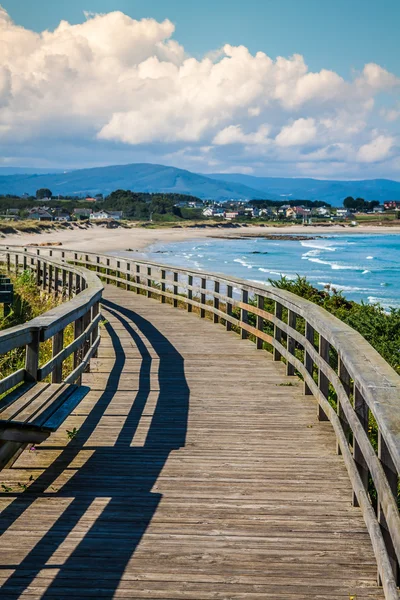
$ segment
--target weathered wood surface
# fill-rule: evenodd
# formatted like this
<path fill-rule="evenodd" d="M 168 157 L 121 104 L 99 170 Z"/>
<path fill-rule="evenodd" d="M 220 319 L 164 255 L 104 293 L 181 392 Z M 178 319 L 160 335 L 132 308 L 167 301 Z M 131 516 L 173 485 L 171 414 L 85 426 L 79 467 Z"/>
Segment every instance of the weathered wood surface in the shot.
<path fill-rule="evenodd" d="M 347 600 L 351 597 L 381 600 L 384 596 L 376 584 L 376 562 L 360 509 L 352 506 L 351 486 L 341 457 L 335 454 L 336 440 L 329 422 L 318 421 L 315 399 L 304 395 L 301 381 L 285 375 L 285 365 L 276 362 L 250 342 L 173 307 L 114 288 L 107 288 L 104 316 L 110 321 L 103 333 L 98 357 L 82 381 L 93 388 L 61 428 L 35 451 L 22 453 L 13 469 L 0 473 L 0 482 L 13 491 L 1 493 L 0 598 L 104 598 L 205 600 L 212 599 Z M 65 430 L 79 429 L 78 435 L 70 442 Z M 21 487 L 33 476 L 34 480 L 26 492 Z"/>

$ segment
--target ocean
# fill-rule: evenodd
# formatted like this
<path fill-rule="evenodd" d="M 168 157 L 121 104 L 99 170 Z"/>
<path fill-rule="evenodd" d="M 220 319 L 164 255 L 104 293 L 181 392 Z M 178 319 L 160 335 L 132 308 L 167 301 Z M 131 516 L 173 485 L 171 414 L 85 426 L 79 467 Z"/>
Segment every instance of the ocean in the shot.
<path fill-rule="evenodd" d="M 301 240 L 266 239 L 260 238 L 232 239 L 206 239 L 166 244 L 158 244 L 150 247 L 144 256 L 155 262 L 190 268 L 199 271 L 219 272 L 270 286 L 269 279 L 279 279 L 282 275 L 292 280 L 298 275 L 306 277 L 312 284 L 321 289 L 328 284 L 345 295 L 349 299 L 370 304 L 379 303 L 387 310 L 391 307 L 400 308 L 400 234 L 338 234 L 332 235 L 324 234 L 313 239 Z"/>

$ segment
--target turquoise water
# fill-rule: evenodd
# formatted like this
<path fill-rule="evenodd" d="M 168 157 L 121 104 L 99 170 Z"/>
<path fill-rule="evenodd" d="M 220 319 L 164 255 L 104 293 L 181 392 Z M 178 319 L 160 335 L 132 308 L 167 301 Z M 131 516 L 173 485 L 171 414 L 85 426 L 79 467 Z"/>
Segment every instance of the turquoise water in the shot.
<path fill-rule="evenodd" d="M 393 307 L 400 308 L 400 234 L 380 235 L 338 234 L 326 235 L 305 241 L 266 240 L 261 238 L 243 239 L 208 239 L 167 244 L 159 244 L 150 248 L 146 255 L 152 261 L 171 265 L 182 266 L 201 271 L 219 272 L 268 285 L 268 279 L 278 279 L 283 275 L 289 278 L 295 278 L 297 274 L 304 276 L 312 283 L 321 289 L 328 284 L 343 292 L 347 298 L 368 303 L 379 303 L 385 308 Z"/>

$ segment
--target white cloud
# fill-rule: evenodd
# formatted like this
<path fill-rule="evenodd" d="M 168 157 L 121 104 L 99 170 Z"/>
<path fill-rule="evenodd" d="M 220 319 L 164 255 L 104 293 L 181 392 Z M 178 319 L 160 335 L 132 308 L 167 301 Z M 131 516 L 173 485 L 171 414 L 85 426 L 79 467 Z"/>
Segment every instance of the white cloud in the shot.
<path fill-rule="evenodd" d="M 267 144 L 271 141 L 268 137 L 270 130 L 270 126 L 266 124 L 262 124 L 256 132 L 250 133 L 244 133 L 240 125 L 232 125 L 225 128 L 216 134 L 213 140 L 214 144 L 223 146 L 224 145 L 235 144 L 258 145 Z"/>
<path fill-rule="evenodd" d="M 357 157 L 359 161 L 367 163 L 371 163 L 381 161 L 388 157 L 394 144 L 394 140 L 392 136 L 379 135 L 369 143 L 362 145 L 359 149 Z"/>
<path fill-rule="evenodd" d="M 275 140 L 278 146 L 288 147 L 289 146 L 300 146 L 308 144 L 316 138 L 317 132 L 317 127 L 313 118 L 300 118 L 292 123 L 283 127 Z"/>
<path fill-rule="evenodd" d="M 163 157 L 175 157 L 180 161 L 207 160 L 208 165 L 219 164 L 223 168 L 253 169 L 255 164 L 285 164 L 308 164 L 311 143 L 314 162 L 338 164 L 344 154 L 357 171 L 357 163 L 393 159 L 398 147 L 393 133 L 387 130 L 388 124 L 395 121 L 397 110 L 383 112 L 373 106 L 377 94 L 395 92 L 400 80 L 377 64 L 369 63 L 360 74 L 348 81 L 328 69 L 311 72 L 300 54 L 272 59 L 263 52 L 252 54 L 243 46 L 235 47 L 229 44 L 198 59 L 188 56 L 183 47 L 174 39 L 174 25 L 168 20 L 161 22 L 151 19 L 135 20 L 118 11 L 106 14 L 86 13 L 82 23 L 73 25 L 63 20 L 54 31 L 34 32 L 14 24 L 5 10 L 0 7 L 0 142 L 8 156 L 20 156 L 30 148 L 38 149 L 44 156 L 63 156 L 74 147 L 81 163 L 85 148 L 97 149 L 102 163 L 118 161 L 124 156 L 161 162 Z"/>

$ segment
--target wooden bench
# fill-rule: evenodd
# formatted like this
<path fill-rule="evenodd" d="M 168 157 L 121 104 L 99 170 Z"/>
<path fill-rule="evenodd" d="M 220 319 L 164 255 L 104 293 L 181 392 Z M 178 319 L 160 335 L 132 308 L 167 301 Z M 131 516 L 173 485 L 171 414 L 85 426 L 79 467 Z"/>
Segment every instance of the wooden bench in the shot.
<path fill-rule="evenodd" d="M 0 469 L 11 467 L 29 444 L 33 445 L 39 444 L 48 438 L 52 432 L 56 431 L 86 395 L 89 391 L 89 387 L 72 384 L 24 383 L 20 387 L 3 397 L 0 403 Z"/>
<path fill-rule="evenodd" d="M 89 388 L 85 386 L 79 386 L 72 384 L 28 383 L 21 386 L 4 397 L 0 402 L 0 440 L 13 442 L 38 444 L 42 442 L 49 437 L 51 433 L 57 430 L 68 416 L 88 393 Z"/>

